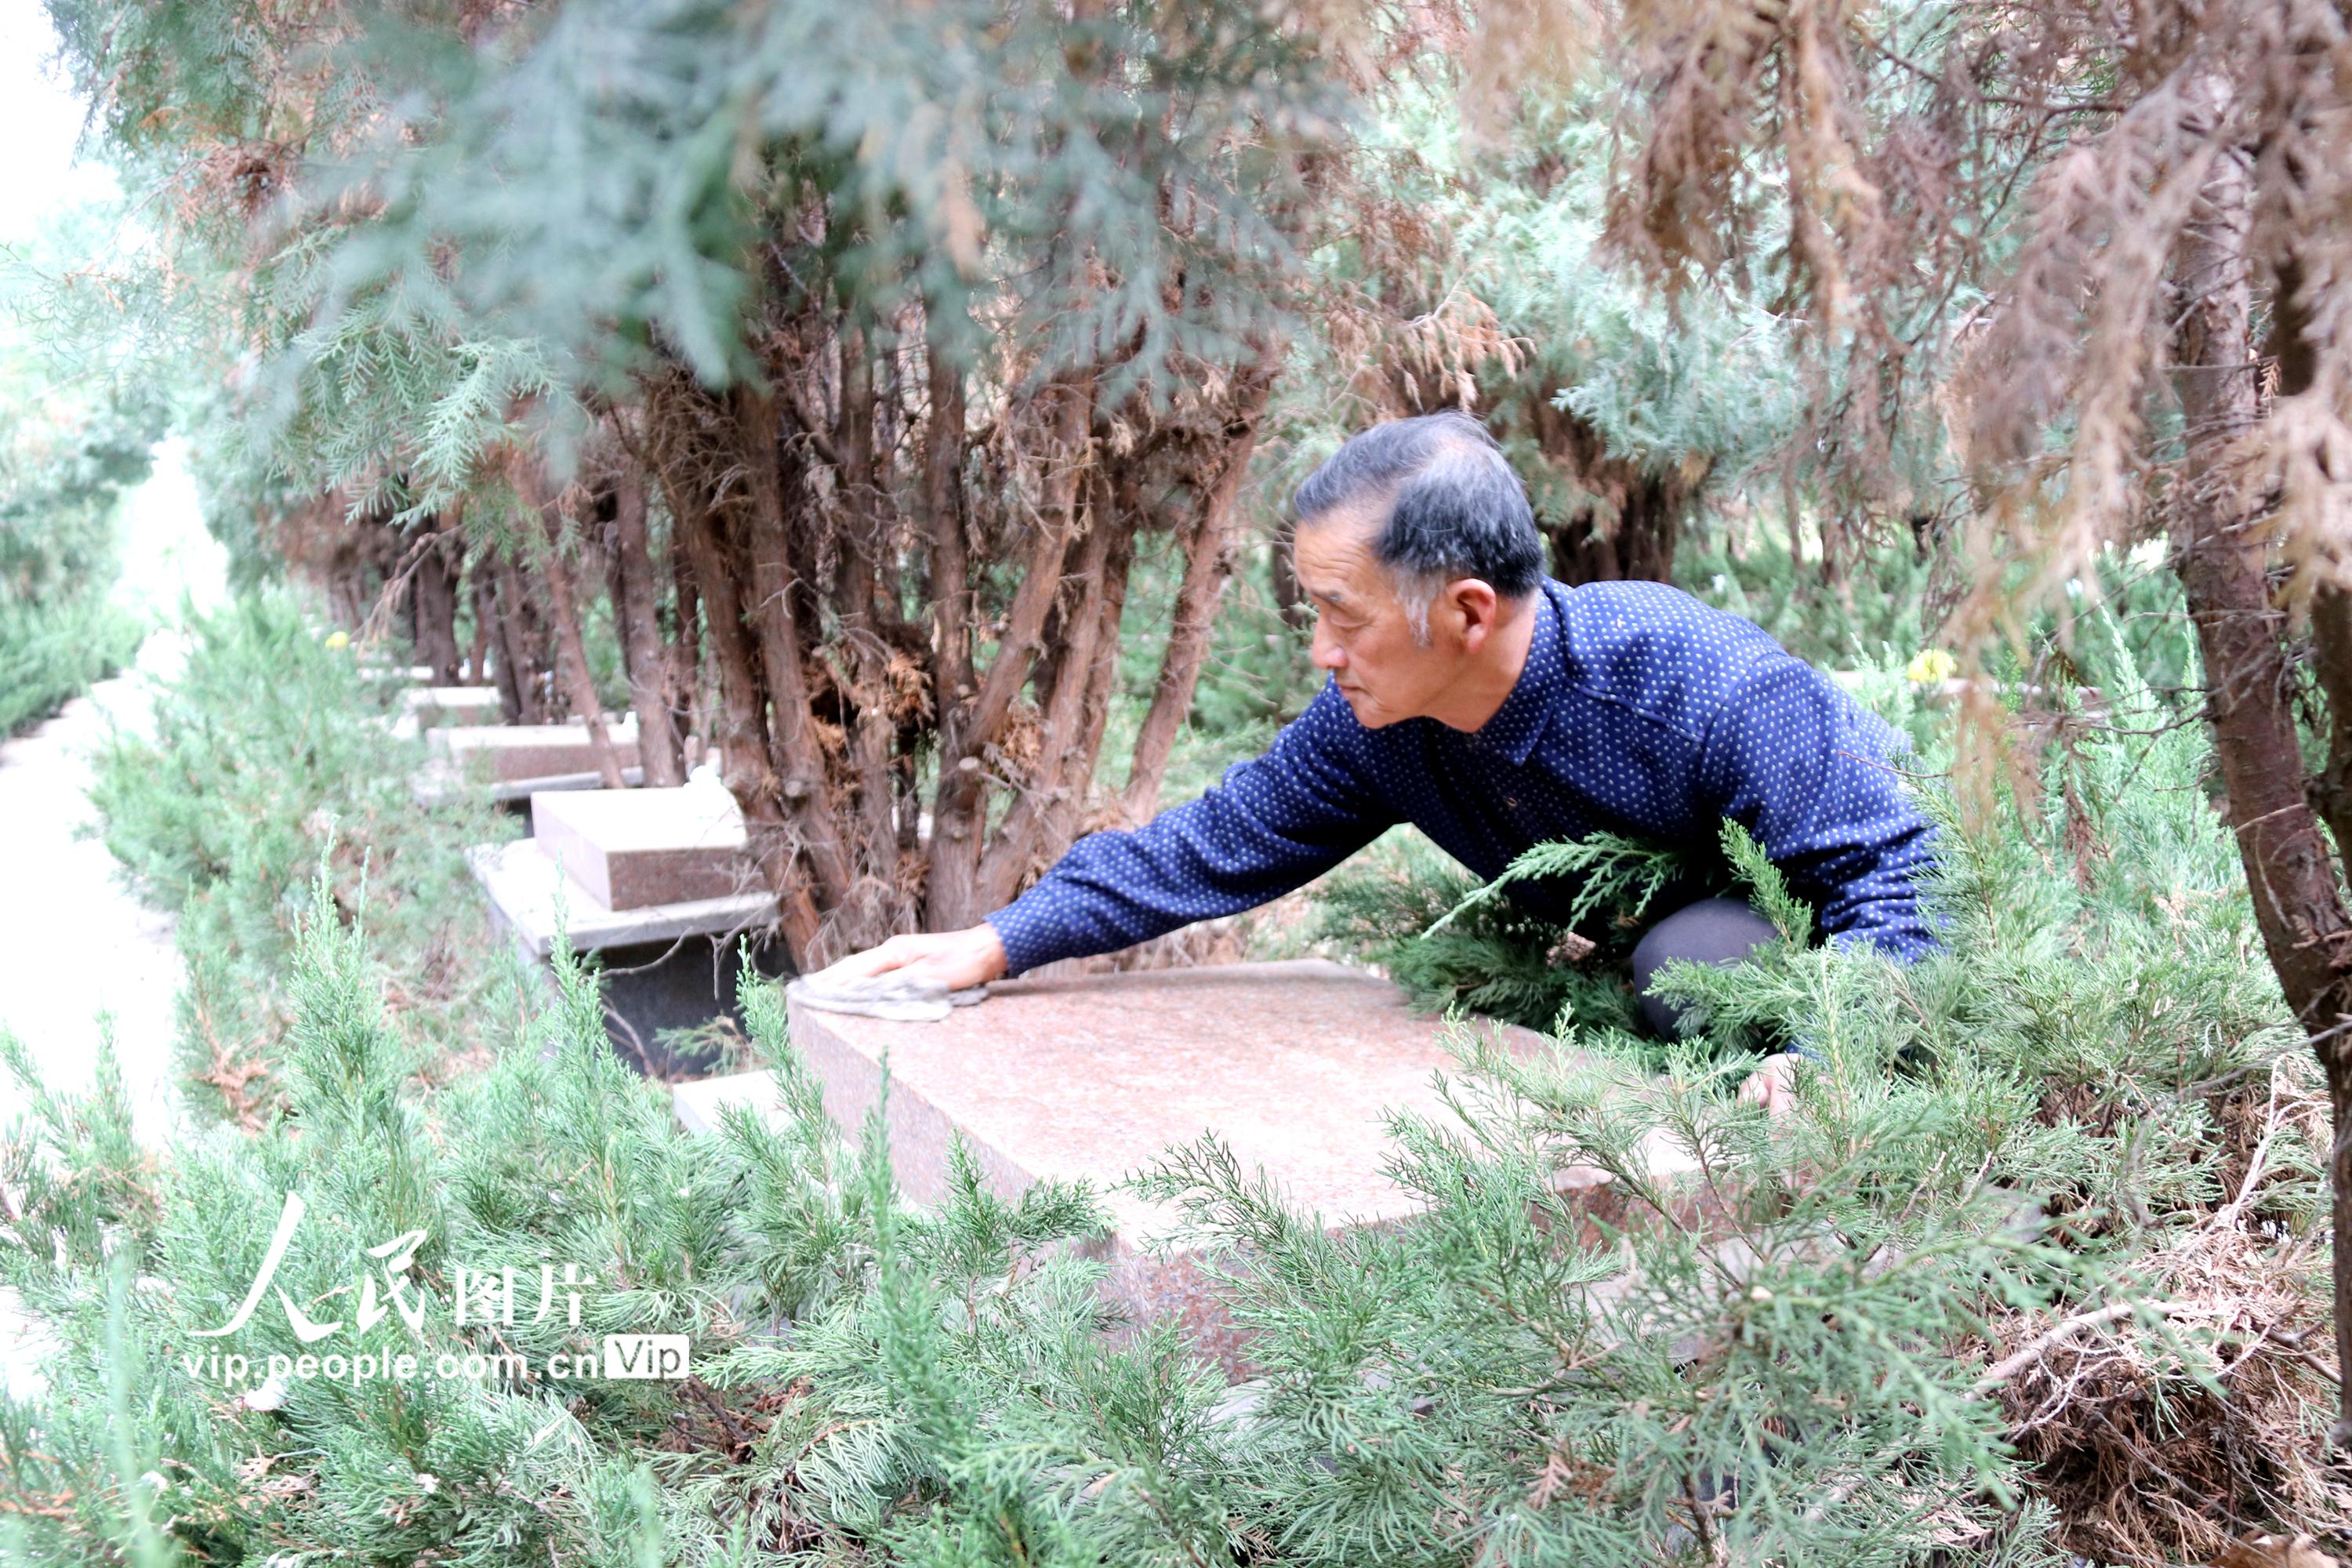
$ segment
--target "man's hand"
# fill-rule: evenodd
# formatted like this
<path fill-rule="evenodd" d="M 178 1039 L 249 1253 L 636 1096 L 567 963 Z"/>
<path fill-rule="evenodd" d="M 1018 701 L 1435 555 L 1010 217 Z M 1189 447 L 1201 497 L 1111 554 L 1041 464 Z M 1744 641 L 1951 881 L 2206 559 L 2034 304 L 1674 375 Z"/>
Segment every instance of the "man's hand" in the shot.
<path fill-rule="evenodd" d="M 1796 1104 L 1793 1085 L 1795 1069 L 1801 1058 L 1792 1053 L 1780 1053 L 1765 1058 L 1739 1086 L 1737 1096 L 1740 1101 L 1761 1104 L 1771 1114 L 1778 1115 L 1792 1110 Z"/>
<path fill-rule="evenodd" d="M 866 978 L 902 969 L 945 984 L 950 990 L 961 990 L 1002 977 L 1009 967 L 1005 952 L 993 926 L 984 921 L 970 929 L 950 932 L 900 935 L 889 938 L 881 944 L 840 961 L 830 972 L 840 979 Z"/>

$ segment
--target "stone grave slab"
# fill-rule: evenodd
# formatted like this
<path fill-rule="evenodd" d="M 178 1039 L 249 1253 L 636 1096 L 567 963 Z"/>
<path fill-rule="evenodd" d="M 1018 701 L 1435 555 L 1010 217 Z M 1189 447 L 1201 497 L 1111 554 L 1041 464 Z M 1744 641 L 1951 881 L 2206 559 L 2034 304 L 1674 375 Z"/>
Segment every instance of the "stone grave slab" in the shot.
<path fill-rule="evenodd" d="M 776 900 L 762 888 L 716 897 L 612 910 L 546 852 L 539 839 L 471 847 L 466 857 L 490 905 L 492 925 L 528 959 L 545 965 L 554 951 L 559 909 L 570 950 L 599 956 L 608 1028 L 616 1051 L 648 1075 L 667 1078 L 710 1070 L 709 1054 L 676 1054 L 660 1044 L 660 1031 L 699 1026 L 735 1013 L 739 941 L 751 941 L 755 966 L 768 975 L 782 972 L 786 953 L 776 931 Z"/>
<path fill-rule="evenodd" d="M 590 772 L 491 782 L 488 787 L 491 801 L 527 813 L 530 798 L 538 794 L 554 791 L 592 791 L 604 788 L 602 773 Z M 419 805 L 433 806 L 461 796 L 473 784 L 451 765 L 448 758 L 431 757 L 414 783 L 412 793 Z M 630 764 L 621 769 L 625 785 L 633 789 L 643 784 L 643 769 Z"/>
<path fill-rule="evenodd" d="M 527 814 L 532 796 L 548 792 L 598 791 L 605 788 L 603 775 L 591 767 L 590 771 L 509 779 L 491 779 L 487 787 L 492 801 Z M 457 797 L 474 786 L 466 771 L 447 754 L 436 750 L 412 784 L 412 795 L 420 805 L 432 806 Z M 629 762 L 621 768 L 625 786 L 635 789 L 644 784 L 644 770 L 636 762 Z M 719 765 L 720 753 L 715 746 L 702 752 L 714 770 Z M 687 752 L 689 761 L 695 754 L 691 742 Z M 427 731 L 428 737 L 444 731 Z"/>
<path fill-rule="evenodd" d="M 605 908 L 614 912 L 731 896 L 759 888 L 759 873 L 745 853 L 746 837 L 740 810 L 729 790 L 714 782 L 680 787 L 533 793 L 530 798 L 532 834 L 542 848 Z"/>
<path fill-rule="evenodd" d="M 489 687 L 415 687 L 402 693 L 402 707 L 405 714 L 413 715 L 419 729 L 450 726 L 478 727 L 499 724 L 501 710 L 498 690 Z"/>
<path fill-rule="evenodd" d="M 598 763 L 584 723 L 551 725 L 456 725 L 431 731 L 436 751 L 446 756 L 462 777 L 479 763 L 492 780 L 499 783 L 597 773 Z M 639 760 L 634 715 L 607 728 L 623 768 L 637 767 Z"/>
<path fill-rule="evenodd" d="M 915 1202 L 936 1201 L 945 1191 L 950 1138 L 961 1131 L 993 1189 L 1010 1198 L 1038 1179 L 1087 1179 L 1104 1192 L 1170 1148 L 1213 1130 L 1231 1146 L 1244 1171 L 1262 1168 L 1291 1200 L 1335 1228 L 1394 1222 L 1415 1212 L 1414 1197 L 1381 1173 L 1388 1110 L 1440 1111 L 1431 1075 L 1457 1069 L 1440 1019 L 1415 1013 L 1391 983 L 1326 961 L 1311 960 L 1002 982 L 986 1001 L 935 1024 L 890 1022 L 792 1007 L 792 1041 L 824 1086 L 828 1112 L 855 1138 L 877 1100 L 887 1051 L 890 1075 L 887 1130 L 897 1176 Z M 1112 1299 L 1133 1317 L 1176 1315 L 1200 1350 L 1236 1372 L 1247 1366 L 1246 1348 L 1197 1265 L 1181 1254 L 1153 1254 L 1147 1244 L 1169 1233 L 1173 1216 L 1129 1192 L 1105 1192 L 1116 1232 L 1103 1251 Z M 683 1125 L 708 1130 L 729 1103 L 777 1118 L 772 1075 L 761 1071 L 677 1086 L 673 1103 Z M 1586 1190 L 1597 1215 L 1614 1201 L 1598 1171 L 1561 1173 L 1560 1187 Z M 1660 1140 L 1648 1152 L 1661 1177 L 1696 1164 Z M 1512 1047 L 1534 1051 L 1545 1044 L 1529 1031 L 1481 1021 Z"/>

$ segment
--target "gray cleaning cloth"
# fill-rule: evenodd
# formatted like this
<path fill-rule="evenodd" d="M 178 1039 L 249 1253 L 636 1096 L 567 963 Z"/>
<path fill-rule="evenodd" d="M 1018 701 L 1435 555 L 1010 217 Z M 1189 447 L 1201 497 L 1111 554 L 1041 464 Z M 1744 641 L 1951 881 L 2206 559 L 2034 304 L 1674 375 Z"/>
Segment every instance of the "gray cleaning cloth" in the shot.
<path fill-rule="evenodd" d="M 839 964 L 788 982 L 786 996 L 815 1010 L 901 1021 L 937 1021 L 946 1017 L 954 1007 L 973 1005 L 988 995 L 985 984 L 951 991 L 942 982 L 896 970 L 873 976 L 844 976 L 836 974 Z"/>

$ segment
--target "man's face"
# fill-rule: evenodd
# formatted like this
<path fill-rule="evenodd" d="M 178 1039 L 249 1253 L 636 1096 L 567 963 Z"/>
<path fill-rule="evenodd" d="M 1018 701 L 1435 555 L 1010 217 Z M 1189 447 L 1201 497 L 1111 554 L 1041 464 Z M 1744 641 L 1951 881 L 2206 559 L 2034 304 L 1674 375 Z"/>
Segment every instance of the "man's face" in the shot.
<path fill-rule="evenodd" d="M 1377 559 L 1370 544 L 1376 519 L 1336 513 L 1300 524 L 1294 547 L 1296 575 L 1317 610 L 1312 661 L 1331 673 L 1360 723 L 1374 729 L 1428 713 L 1454 681 L 1465 658 L 1459 620 L 1444 591 L 1438 594 L 1430 612 L 1431 637 L 1427 647 L 1417 642 L 1388 568 Z"/>

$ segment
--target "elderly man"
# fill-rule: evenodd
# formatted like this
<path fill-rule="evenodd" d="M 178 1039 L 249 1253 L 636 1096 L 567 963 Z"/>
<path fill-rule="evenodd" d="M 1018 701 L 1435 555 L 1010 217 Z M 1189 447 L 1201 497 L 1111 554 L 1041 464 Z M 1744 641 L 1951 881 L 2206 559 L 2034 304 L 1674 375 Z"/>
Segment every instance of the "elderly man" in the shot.
<path fill-rule="evenodd" d="M 965 931 L 897 937 L 840 966 L 863 976 L 910 966 L 952 987 L 969 986 L 1061 958 L 1103 952 L 1265 902 L 1329 869 L 1397 822 L 1412 822 L 1482 879 L 1491 879 L 1530 846 L 1604 830 L 1673 845 L 1712 846 L 1727 816 L 1753 833 L 1832 939 L 1864 941 L 1906 959 L 1933 948 L 1911 885 L 1931 851 L 1931 829 L 1905 800 L 1885 759 L 1893 733 L 1757 626 L 1662 584 L 1626 581 L 1570 587 L 1543 576 L 1542 544 L 1525 490 L 1488 432 L 1468 416 L 1448 413 L 1388 422 L 1356 435 L 1297 494 L 1296 576 L 1318 612 L 1312 658 L 1330 679 L 1264 756 L 1231 767 L 1219 786 L 1136 829 L 1087 837 L 1017 900 Z M 1665 916 L 1644 935 L 1633 955 L 1637 989 L 1668 960 L 1732 963 L 1772 931 L 1745 903 L 1709 899 Z M 1789 1076 L 1785 1059 L 1750 1079 L 1744 1093 L 1778 1104 Z M 1521 883 L 1513 896 L 1538 914 L 1564 911 L 1561 890 Z M 1676 1031 L 1673 1010 L 1644 995 L 1643 1013 L 1662 1034 Z"/>

